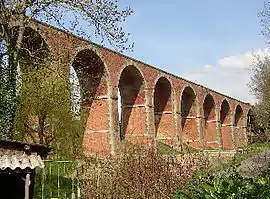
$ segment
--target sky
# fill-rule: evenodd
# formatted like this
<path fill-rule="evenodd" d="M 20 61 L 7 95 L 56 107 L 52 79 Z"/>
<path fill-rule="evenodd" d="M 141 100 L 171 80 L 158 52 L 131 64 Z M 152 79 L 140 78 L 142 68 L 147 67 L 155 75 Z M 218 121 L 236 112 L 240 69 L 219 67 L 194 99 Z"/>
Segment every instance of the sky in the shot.
<path fill-rule="evenodd" d="M 263 7 L 263 0 L 180 0 L 172 0 L 168 1 L 160 0 L 138 0 L 134 1 L 120 0 L 121 6 L 129 6 L 133 8 L 134 14 L 128 18 L 124 26 L 125 30 L 131 33 L 130 42 L 134 42 L 135 46 L 132 52 L 124 52 L 129 56 L 152 65 L 156 67 L 211 88 L 218 91 L 246 102 L 254 103 L 255 99 L 250 93 L 247 85 L 250 78 L 254 54 L 258 54 L 263 55 L 268 53 L 267 45 L 265 43 L 265 38 L 260 34 L 261 28 L 260 21 L 258 17 L 258 13 Z"/>

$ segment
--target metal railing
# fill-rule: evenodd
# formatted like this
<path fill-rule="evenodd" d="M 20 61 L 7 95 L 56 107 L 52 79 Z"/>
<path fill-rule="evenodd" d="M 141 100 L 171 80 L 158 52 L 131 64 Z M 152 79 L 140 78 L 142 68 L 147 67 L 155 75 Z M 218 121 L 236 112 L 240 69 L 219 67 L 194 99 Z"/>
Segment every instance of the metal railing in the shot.
<path fill-rule="evenodd" d="M 79 182 L 77 178 L 76 168 L 77 164 L 71 161 L 48 160 L 44 160 L 45 168 L 36 170 L 35 184 L 34 191 L 34 199 L 49 199 L 53 198 L 62 199 L 77 199 L 81 198 L 81 194 L 79 186 Z"/>

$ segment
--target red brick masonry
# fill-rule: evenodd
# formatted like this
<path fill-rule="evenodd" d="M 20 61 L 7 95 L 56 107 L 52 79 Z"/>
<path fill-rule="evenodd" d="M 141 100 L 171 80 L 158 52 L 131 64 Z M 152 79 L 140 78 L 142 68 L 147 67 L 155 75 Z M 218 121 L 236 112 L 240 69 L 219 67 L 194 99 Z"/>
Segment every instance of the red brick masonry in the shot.
<path fill-rule="evenodd" d="M 39 33 L 48 46 L 53 57 L 58 58 L 58 67 L 68 76 L 71 66 L 73 66 L 79 78 L 84 98 L 90 98 L 82 104 L 88 115 L 85 129 L 84 146 L 87 154 L 105 154 L 114 153 L 117 149 L 121 140 L 126 139 L 143 144 L 151 143 L 158 140 L 177 147 L 182 141 L 195 147 L 232 148 L 247 144 L 246 128 L 247 124 L 247 117 L 250 105 L 205 87 L 169 73 L 116 52 L 72 35 L 48 25 L 37 22 L 31 22 L 28 27 Z M 121 97 L 121 122 L 118 116 L 118 89 Z"/>

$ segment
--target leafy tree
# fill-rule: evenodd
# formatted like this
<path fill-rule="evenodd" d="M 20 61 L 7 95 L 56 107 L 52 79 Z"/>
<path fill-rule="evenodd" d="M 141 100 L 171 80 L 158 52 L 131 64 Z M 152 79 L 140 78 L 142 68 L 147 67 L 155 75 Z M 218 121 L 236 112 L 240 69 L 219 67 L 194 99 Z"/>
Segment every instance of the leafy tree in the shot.
<path fill-rule="evenodd" d="M 269 133 L 270 125 L 270 72 L 270 59 L 268 55 L 263 56 L 254 55 L 255 59 L 252 69 L 252 76 L 249 85 L 251 91 L 255 96 L 257 101 L 253 108 L 253 133 Z M 270 0 L 265 0 L 263 9 L 258 13 L 259 18 L 261 23 L 261 32 L 264 37 L 265 35 L 266 43 L 270 42 Z"/>
<path fill-rule="evenodd" d="M 37 19 L 57 26 L 65 30 L 90 39 L 92 35 L 99 37 L 103 43 L 107 43 L 120 51 L 129 49 L 133 46 L 128 44 L 128 35 L 123 31 L 121 24 L 128 16 L 132 14 L 132 9 L 128 7 L 122 10 L 118 6 L 117 0 L 82 0 L 78 1 L 68 0 L 0 0 L 0 69 L 1 75 L 0 84 L 1 100 L 0 104 L 1 122 L 0 134 L 5 135 L 11 139 L 14 131 L 14 122 L 17 106 L 20 101 L 18 78 L 19 80 L 18 69 L 28 57 L 33 62 L 41 59 L 47 59 L 48 56 L 43 57 L 38 54 L 33 53 L 32 45 L 25 46 L 24 44 L 29 40 L 29 34 L 24 34 L 27 30 L 26 25 L 29 20 Z M 15 20 L 21 21 L 18 27 L 13 27 L 12 22 Z M 87 34 L 86 29 L 91 26 L 94 34 Z M 38 140 L 43 143 L 42 139 Z M 25 81 L 20 82 L 25 83 Z"/>
<path fill-rule="evenodd" d="M 58 156 L 72 158 L 80 153 L 83 132 L 81 120 L 76 119 L 75 115 L 71 110 L 70 89 L 67 83 L 63 77 L 52 69 L 55 66 L 49 65 L 45 65 L 38 68 L 31 67 L 23 68 L 22 77 L 22 82 L 26 82 L 21 85 L 21 94 L 19 106 L 17 108 L 17 113 L 15 119 L 15 133 L 14 138 L 20 140 L 53 146 Z"/>
<path fill-rule="evenodd" d="M 270 61 L 269 57 L 257 57 L 257 59 L 253 66 L 253 75 L 249 84 L 250 89 L 251 91 L 255 96 L 257 100 L 257 104 L 254 107 L 254 115 L 255 113 L 254 122 L 255 126 L 257 130 L 263 129 L 263 132 L 268 132 L 270 128 L 270 74 Z"/>

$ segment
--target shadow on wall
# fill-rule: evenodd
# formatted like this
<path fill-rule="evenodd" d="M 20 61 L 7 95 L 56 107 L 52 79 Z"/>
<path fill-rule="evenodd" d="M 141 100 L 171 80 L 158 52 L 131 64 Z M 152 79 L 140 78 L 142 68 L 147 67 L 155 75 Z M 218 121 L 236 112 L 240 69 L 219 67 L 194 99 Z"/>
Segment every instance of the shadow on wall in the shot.
<path fill-rule="evenodd" d="M 121 140 L 125 139 L 126 134 L 136 134 L 136 132 L 135 125 L 133 120 L 137 118 L 136 113 L 137 115 L 136 110 L 140 109 L 140 106 L 144 108 L 145 98 L 144 90 L 145 84 L 143 78 L 141 74 L 137 68 L 133 66 L 128 66 L 122 71 L 118 86 L 120 95 L 121 103 L 120 132 L 120 138 Z"/>
<path fill-rule="evenodd" d="M 196 121 L 197 111 L 196 96 L 194 91 L 191 87 L 187 87 L 183 90 L 181 100 L 181 128 L 182 136 L 183 140 L 188 140 L 188 142 L 192 142 L 192 140 L 194 140 L 198 139 L 197 130 L 197 126 Z"/>
<path fill-rule="evenodd" d="M 170 132 L 165 132 L 167 129 L 171 131 L 174 129 L 169 128 L 167 123 L 163 123 L 160 125 L 161 120 L 165 114 L 172 114 L 171 92 L 171 87 L 170 83 L 167 78 L 163 77 L 161 77 L 157 82 L 155 86 L 154 93 L 154 108 L 155 128 L 155 137 L 169 136 Z"/>

